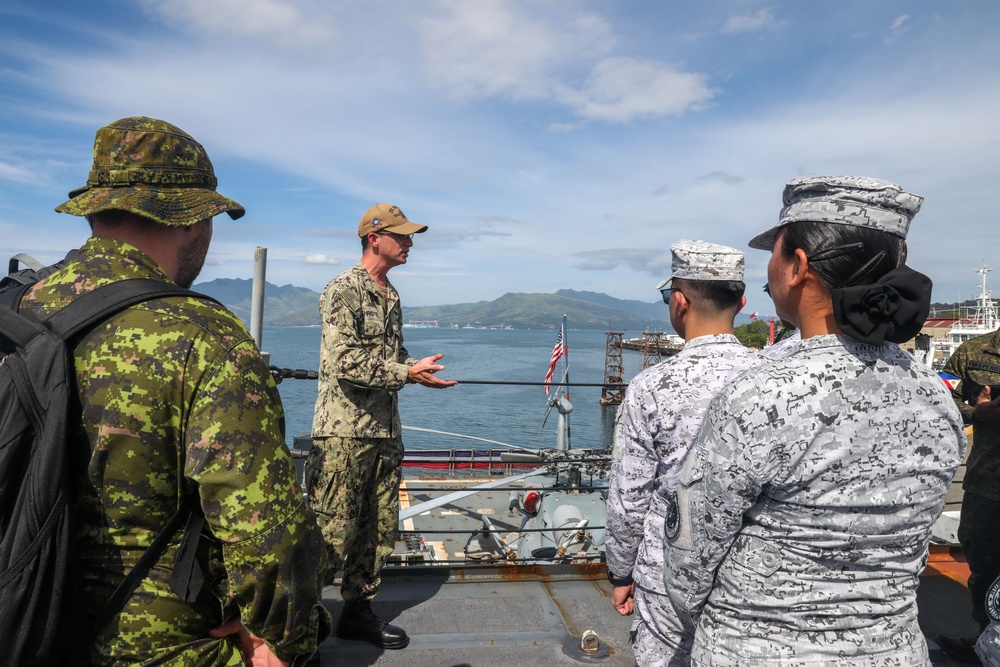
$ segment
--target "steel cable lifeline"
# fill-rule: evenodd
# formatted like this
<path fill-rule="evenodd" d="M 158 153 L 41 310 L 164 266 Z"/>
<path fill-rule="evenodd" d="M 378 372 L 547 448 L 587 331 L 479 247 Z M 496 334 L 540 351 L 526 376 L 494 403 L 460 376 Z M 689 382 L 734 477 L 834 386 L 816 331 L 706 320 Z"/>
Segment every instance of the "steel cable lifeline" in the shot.
<path fill-rule="evenodd" d="M 318 372 L 313 370 L 281 368 L 274 366 L 269 366 L 270 371 L 275 380 L 288 379 L 314 380 L 318 379 Z M 534 381 L 504 381 L 482 380 L 465 380 L 459 379 L 457 384 L 476 385 L 498 385 L 521 386 L 544 386 L 549 383 Z M 620 383 L 559 383 L 560 386 L 577 387 L 628 387 L 627 381 Z"/>

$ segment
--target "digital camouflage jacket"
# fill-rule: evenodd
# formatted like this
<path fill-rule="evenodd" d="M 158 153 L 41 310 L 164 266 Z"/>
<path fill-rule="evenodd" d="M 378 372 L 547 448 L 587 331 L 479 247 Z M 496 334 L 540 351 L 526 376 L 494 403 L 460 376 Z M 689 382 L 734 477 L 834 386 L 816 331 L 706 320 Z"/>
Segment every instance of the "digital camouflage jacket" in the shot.
<path fill-rule="evenodd" d="M 675 488 L 683 462 L 696 437 L 704 415 L 713 396 L 728 380 L 763 360 L 759 354 L 743 345 L 732 335 L 719 334 L 702 336 L 689 340 L 677 354 L 637 375 L 630 382 L 616 420 L 613 467 L 607 503 L 608 534 L 606 544 L 608 569 L 618 576 L 632 575 L 637 583 L 650 591 L 665 595 L 663 565 L 665 497 L 668 489 Z"/>
<path fill-rule="evenodd" d="M 966 445 L 963 422 L 939 376 L 894 344 L 868 345 L 846 336 L 822 335 L 800 341 L 784 359 L 753 367 L 728 385 L 712 400 L 697 440 L 684 465 L 675 496 L 677 524 L 666 526 L 667 591 L 680 617 L 696 626 L 692 667 L 763 667 L 875 665 L 929 666 L 927 647 L 917 621 L 916 592 L 919 574 L 926 563 L 929 538 Z"/>
<path fill-rule="evenodd" d="M 194 604 L 185 604 L 171 591 L 169 578 L 180 535 L 175 538 L 119 616 L 111 622 L 91 649 L 94 665 L 161 664 L 188 666 L 243 665 L 234 640 L 209 638 L 209 631 L 238 616 L 249 631 L 264 638 L 281 659 L 302 661 L 330 632 L 330 619 L 320 600 L 327 554 L 313 513 L 305 506 L 283 435 L 283 413 L 272 377 L 245 328 L 230 312 L 212 302 L 188 297 L 166 297 L 139 304 L 111 317 L 86 335 L 76 347 L 74 361 L 83 417 L 79 435 L 79 545 L 86 606 L 95 615 L 187 494 L 197 491 L 207 524 L 198 551 L 207 584 Z M 168 279 L 155 262 L 134 247 L 106 238 L 91 238 L 73 261 L 35 285 L 22 300 L 21 311 L 42 320 L 78 295 L 108 283 L 128 278 Z"/>
<path fill-rule="evenodd" d="M 319 375 L 319 390 L 314 414 L 313 437 L 382 438 L 398 437 L 401 433 L 397 392 L 406 384 L 408 368 L 415 362 L 403 346 L 401 305 L 396 290 L 388 282 L 385 290 L 376 284 L 360 262 L 352 268 L 336 277 L 325 287 L 319 304 L 323 326 Z"/>

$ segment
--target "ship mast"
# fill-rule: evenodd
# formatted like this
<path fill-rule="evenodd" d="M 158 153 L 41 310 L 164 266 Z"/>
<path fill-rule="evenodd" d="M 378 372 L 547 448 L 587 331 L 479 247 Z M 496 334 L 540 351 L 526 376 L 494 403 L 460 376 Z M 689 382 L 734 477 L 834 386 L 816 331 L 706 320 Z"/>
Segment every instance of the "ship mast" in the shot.
<path fill-rule="evenodd" d="M 992 331 L 996 329 L 998 325 L 998 318 L 997 309 L 990 292 L 987 288 L 987 274 L 993 270 L 989 268 L 984 263 L 983 267 L 975 271 L 981 275 L 981 287 L 980 292 L 977 298 L 977 303 L 974 315 L 971 324 L 976 328 L 980 328 L 987 331 Z"/>

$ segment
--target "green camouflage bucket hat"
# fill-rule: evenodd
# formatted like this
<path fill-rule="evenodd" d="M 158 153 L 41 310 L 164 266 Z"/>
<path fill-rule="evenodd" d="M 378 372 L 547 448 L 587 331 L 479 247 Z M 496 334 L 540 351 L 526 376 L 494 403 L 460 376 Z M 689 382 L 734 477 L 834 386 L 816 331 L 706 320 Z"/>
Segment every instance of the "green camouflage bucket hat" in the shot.
<path fill-rule="evenodd" d="M 122 210 L 141 215 L 168 226 L 188 226 L 226 211 L 234 221 L 245 214 L 244 206 L 216 192 L 217 182 L 212 164 L 204 147 L 184 131 L 169 123 L 146 117 L 132 117 L 119 120 L 98 130 L 95 138 L 93 166 L 86 185 L 69 193 L 69 200 L 56 208 L 57 212 L 83 216 L 107 210 Z"/>

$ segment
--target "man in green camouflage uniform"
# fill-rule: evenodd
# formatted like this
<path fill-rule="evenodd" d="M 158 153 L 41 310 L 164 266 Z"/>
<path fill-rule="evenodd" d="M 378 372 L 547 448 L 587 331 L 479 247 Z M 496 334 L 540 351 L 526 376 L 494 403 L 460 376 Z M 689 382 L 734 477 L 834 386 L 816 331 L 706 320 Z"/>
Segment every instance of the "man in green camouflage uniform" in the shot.
<path fill-rule="evenodd" d="M 124 608 L 91 644 L 90 657 L 94 665 L 238 666 L 276 657 L 286 664 L 303 665 L 329 632 L 331 621 L 320 600 L 326 556 L 314 514 L 305 505 L 283 437 L 283 413 L 273 380 L 252 339 L 237 318 L 216 303 L 192 297 L 164 297 L 119 312 L 87 334 L 75 348 L 74 361 L 82 412 L 77 441 L 81 457 L 77 506 L 79 558 L 84 578 L 85 607 L 95 616 L 184 498 L 196 492 L 206 521 L 197 556 L 206 582 L 194 603 L 185 603 L 171 591 L 172 564 L 181 539 L 178 534 Z M 211 237 L 212 217 L 226 211 L 234 220 L 244 214 L 243 206 L 216 193 L 214 170 L 202 146 L 176 126 L 149 118 L 126 118 L 98 130 L 89 182 L 55 210 L 88 218 L 93 234 L 73 261 L 35 285 L 21 300 L 21 311 L 41 321 L 80 295 L 106 284 L 131 278 L 144 278 L 190 286 L 202 266 Z M 95 618 L 78 621 L 90 628 Z"/>
<path fill-rule="evenodd" d="M 984 629 L 990 621 L 986 606 L 987 590 L 1000 574 L 1000 396 L 990 394 L 989 385 L 1000 385 L 1000 331 L 966 341 L 950 356 L 944 371 L 962 380 L 951 392 L 966 425 L 973 425 L 973 443 L 969 452 L 963 486 L 964 491 L 958 537 L 970 570 L 968 585 L 973 604 L 972 617 Z M 974 647 L 977 638 L 942 636 L 938 641 L 944 651 L 956 659 L 978 663 Z"/>
<path fill-rule="evenodd" d="M 412 234 L 426 232 L 427 226 L 411 223 L 398 207 L 379 203 L 364 214 L 357 230 L 362 242 L 362 261 L 327 284 L 319 303 L 323 326 L 318 393 L 313 425 L 314 444 L 309 463 L 307 487 L 320 520 L 331 557 L 329 576 L 346 564 L 340 590 L 346 605 L 335 629 L 339 638 L 365 640 L 383 648 L 402 649 L 410 642 L 403 629 L 385 623 L 374 614 L 370 603 L 379 590 L 380 572 L 394 549 L 398 523 L 398 499 L 403 451 L 397 393 L 408 381 L 442 389 L 456 383 L 438 378 L 440 353 L 417 361 L 403 348 L 401 308 L 397 292 L 386 277 L 389 269 L 405 263 L 413 243 Z"/>

